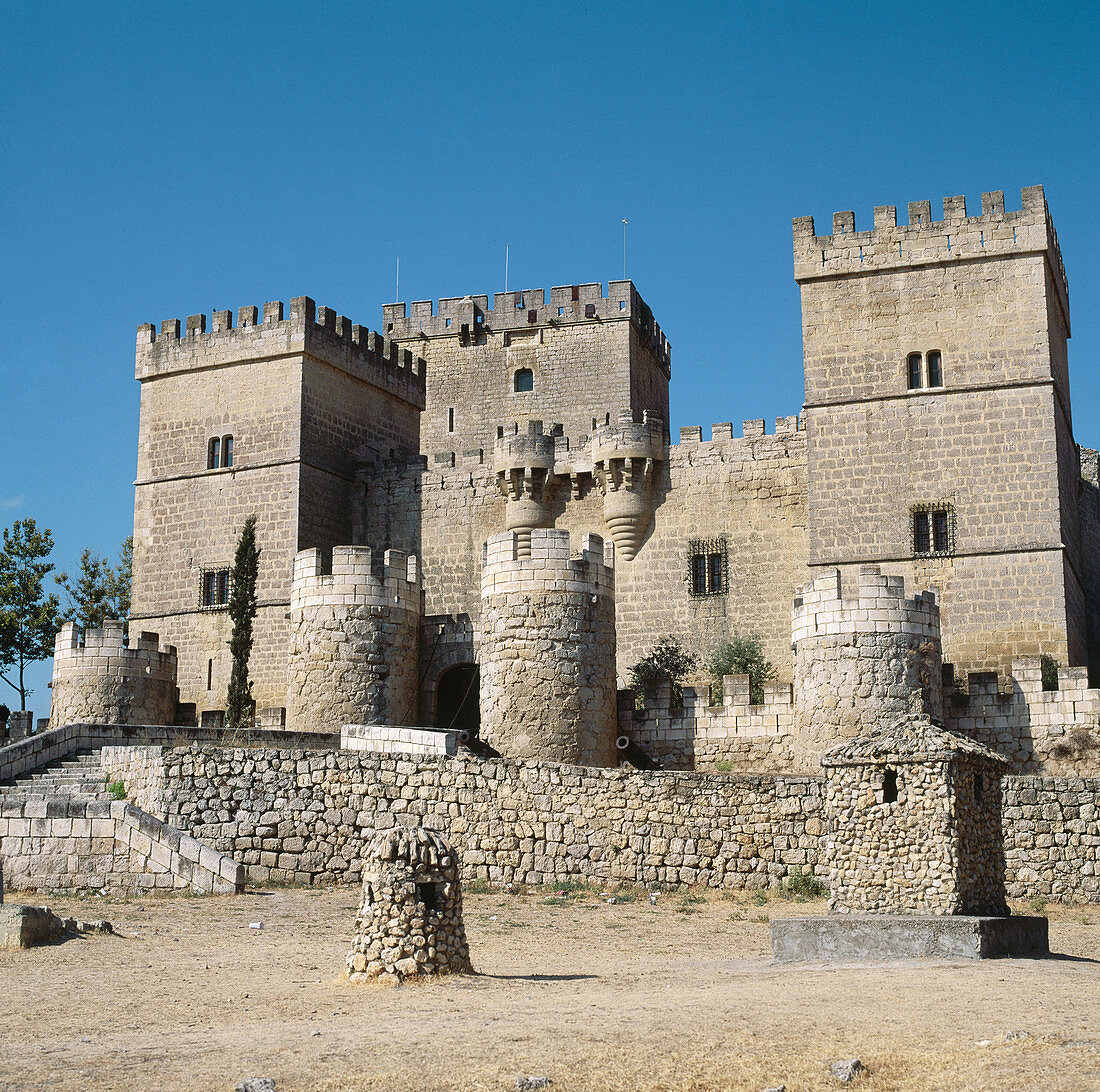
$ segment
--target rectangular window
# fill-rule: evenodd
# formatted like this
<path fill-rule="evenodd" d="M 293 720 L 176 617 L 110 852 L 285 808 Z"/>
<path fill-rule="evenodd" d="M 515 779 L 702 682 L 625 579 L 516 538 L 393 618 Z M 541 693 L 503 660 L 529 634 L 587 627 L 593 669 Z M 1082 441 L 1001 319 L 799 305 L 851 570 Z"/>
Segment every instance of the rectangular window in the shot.
<path fill-rule="evenodd" d="M 943 387 L 942 375 L 941 354 L 936 351 L 928 352 L 926 359 L 928 375 L 928 387 Z"/>
<path fill-rule="evenodd" d="M 208 454 L 207 469 L 216 469 L 220 467 L 221 449 L 221 443 L 220 438 L 214 437 L 209 440 L 208 445 Z"/>
<path fill-rule="evenodd" d="M 233 465 L 233 439 L 232 435 L 227 435 L 222 438 L 222 467 L 230 467 Z"/>
<path fill-rule="evenodd" d="M 954 552 L 955 538 L 955 528 L 954 511 L 950 505 L 923 505 L 911 510 L 912 546 L 914 554 L 920 556 L 939 556 L 948 555 Z"/>
<path fill-rule="evenodd" d="M 448 408 L 448 431 L 453 433 L 455 424 L 455 412 L 453 408 Z"/>
<path fill-rule="evenodd" d="M 228 604 L 230 584 L 230 568 L 202 569 L 200 581 L 200 607 L 205 608 L 221 608 Z"/>
<path fill-rule="evenodd" d="M 908 356 L 908 386 L 910 390 L 922 388 L 922 362 L 920 354 L 915 353 Z"/>
<path fill-rule="evenodd" d="M 694 540 L 689 543 L 689 574 L 688 578 L 690 595 L 695 598 L 727 594 L 728 586 L 726 541 L 723 537 L 710 540 Z"/>

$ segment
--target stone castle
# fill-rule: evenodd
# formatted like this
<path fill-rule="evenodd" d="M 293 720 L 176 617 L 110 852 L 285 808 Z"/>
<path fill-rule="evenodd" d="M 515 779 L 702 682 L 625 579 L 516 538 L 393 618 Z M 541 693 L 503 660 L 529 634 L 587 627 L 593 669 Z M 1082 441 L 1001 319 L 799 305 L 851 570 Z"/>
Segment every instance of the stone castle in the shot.
<path fill-rule="evenodd" d="M 836 213 L 830 235 L 817 235 L 812 217 L 794 219 L 794 273 L 802 295 L 805 405 L 767 430 L 763 421 L 681 429 L 675 444 L 667 431 L 671 346 L 630 280 L 513 292 L 384 306 L 380 335 L 304 298 L 138 327 L 135 370 L 141 385 L 130 644 L 119 631 L 58 635 L 52 722 L 219 724 L 230 674 L 227 605 L 232 554 L 245 517 L 255 512 L 261 555 L 252 675 L 259 727 L 333 733 L 348 724 L 449 729 L 506 757 L 611 767 L 623 749 L 669 769 L 816 770 L 822 752 L 884 714 L 905 714 L 917 690 L 931 719 L 997 750 L 1019 771 L 1073 772 L 1090 764 L 1100 703 L 1088 674 L 1100 664 L 1100 497 L 1096 452 L 1077 447 L 1072 431 L 1067 363 L 1068 285 L 1042 187 L 1028 187 L 1016 212 L 998 191 L 983 195 L 980 215 L 968 216 L 963 198 L 947 198 L 937 221 L 928 202 L 911 202 L 905 226 L 892 206 L 875 208 L 873 228 L 857 232 L 852 212 Z M 703 659 L 732 635 L 758 634 L 782 679 L 752 705 L 747 678 L 728 677 L 717 705 L 696 685 L 675 708 L 666 690 L 639 712 L 620 694 L 630 666 L 669 632 Z"/>

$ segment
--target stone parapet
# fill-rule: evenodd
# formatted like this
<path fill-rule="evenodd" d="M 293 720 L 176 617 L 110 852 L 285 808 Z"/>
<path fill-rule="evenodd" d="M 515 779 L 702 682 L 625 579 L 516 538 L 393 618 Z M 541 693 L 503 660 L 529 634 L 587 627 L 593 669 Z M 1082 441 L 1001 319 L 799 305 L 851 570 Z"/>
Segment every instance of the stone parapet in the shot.
<path fill-rule="evenodd" d="M 124 801 L 74 802 L 63 796 L 34 801 L 13 798 L 0 800 L 0 848 L 5 864 L 5 883 L 12 888 L 43 891 L 74 890 L 148 891 L 189 889 L 199 893 L 239 893 L 244 891 L 245 870 L 237 861 Z"/>
<path fill-rule="evenodd" d="M 57 635 L 55 645 L 50 723 L 52 727 L 76 722 L 172 725 L 175 719 L 177 697 L 177 653 L 174 646 L 160 646 L 159 634 L 144 632 L 130 645 L 124 644 L 124 622 L 107 620 L 100 629 L 91 628 L 84 632 L 72 622 L 65 623 Z"/>
<path fill-rule="evenodd" d="M 137 331 L 136 373 L 139 380 L 182 371 L 221 366 L 248 360 L 300 354 L 311 355 L 423 410 L 425 394 L 425 362 L 381 335 L 354 323 L 327 307 L 318 307 L 310 297 L 292 298 L 285 312 L 282 301 L 265 303 L 261 314 L 255 306 L 240 307 L 235 328 L 232 311 L 215 311 L 208 331 L 206 314 L 189 316 L 182 331 L 180 319 L 162 321 L 159 333 L 153 323 L 142 324 Z"/>
<path fill-rule="evenodd" d="M 631 322 L 661 361 L 667 373 L 670 369 L 671 347 L 647 306 L 629 280 L 609 282 L 606 297 L 600 283 L 550 288 L 549 301 L 545 290 L 539 289 L 496 293 L 490 309 L 487 294 L 440 299 L 436 310 L 431 300 L 413 302 L 407 312 L 406 303 L 384 305 L 383 322 L 387 335 L 399 340 L 415 337 L 474 337 L 483 326 L 496 332 L 583 323 Z"/>
<path fill-rule="evenodd" d="M 965 196 L 944 198 L 942 220 L 932 220 L 930 201 L 909 202 L 908 225 L 898 226 L 896 206 L 876 206 L 872 231 L 855 231 L 855 214 L 849 211 L 834 213 L 832 235 L 816 235 L 813 216 L 796 217 L 793 222 L 795 278 L 798 283 L 850 273 L 858 273 L 1023 254 L 1047 254 L 1064 313 L 1068 315 L 1068 285 L 1058 242 L 1041 185 L 1022 189 L 1020 211 L 1006 211 L 1003 191 L 983 193 L 981 215 L 967 217 Z"/>

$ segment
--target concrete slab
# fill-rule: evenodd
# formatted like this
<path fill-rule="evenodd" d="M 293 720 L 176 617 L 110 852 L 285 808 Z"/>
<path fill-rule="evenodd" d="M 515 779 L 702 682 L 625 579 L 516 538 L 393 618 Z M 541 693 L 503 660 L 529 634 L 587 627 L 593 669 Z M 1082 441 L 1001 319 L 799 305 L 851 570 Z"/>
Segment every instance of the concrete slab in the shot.
<path fill-rule="evenodd" d="M 1024 916 L 995 917 L 873 914 L 774 919 L 771 924 L 773 958 L 775 962 L 804 961 L 829 962 L 880 961 L 902 959 L 971 959 L 1013 957 L 1040 957 L 1049 955 L 1048 924 L 1046 917 Z"/>

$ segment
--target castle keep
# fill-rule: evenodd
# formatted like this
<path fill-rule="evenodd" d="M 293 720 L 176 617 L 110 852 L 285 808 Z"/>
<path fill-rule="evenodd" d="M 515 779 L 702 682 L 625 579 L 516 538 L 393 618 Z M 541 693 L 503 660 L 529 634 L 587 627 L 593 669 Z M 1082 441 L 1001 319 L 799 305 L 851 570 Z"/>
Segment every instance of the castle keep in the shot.
<path fill-rule="evenodd" d="M 980 215 L 968 216 L 963 198 L 947 198 L 939 220 L 927 202 L 911 202 L 905 226 L 892 206 L 876 208 L 871 231 L 842 211 L 824 236 L 807 216 L 794 220 L 794 272 L 802 297 L 806 404 L 768 427 L 761 421 L 682 428 L 675 443 L 667 430 L 671 346 L 630 280 L 568 287 L 386 305 L 378 335 L 305 298 L 253 307 L 138 327 L 136 370 L 141 388 L 131 629 L 144 630 L 140 655 L 172 645 L 179 724 L 218 724 L 229 678 L 228 571 L 243 519 L 254 511 L 262 552 L 251 672 L 260 724 L 337 733 L 345 723 L 460 729 L 508 759 L 615 765 L 615 737 L 666 768 L 740 768 L 815 773 L 821 753 L 874 718 L 906 711 L 916 690 L 928 716 L 996 750 L 1018 769 L 1073 767 L 1087 751 L 1100 694 L 1088 688 L 1088 667 L 1100 658 L 1097 457 L 1073 441 L 1067 366 L 1068 286 L 1042 187 L 1026 188 L 1019 210 L 1006 210 L 1003 193 L 984 194 Z M 719 704 L 709 704 L 701 675 L 679 706 L 660 694 L 640 711 L 614 697 L 632 665 L 668 632 L 705 659 L 730 636 L 758 634 L 781 677 L 754 706 L 745 680 L 727 678 Z M 73 680 L 96 646 L 65 634 L 57 678 Z M 1059 667 L 1059 689 L 1043 689 L 1040 657 Z"/>

